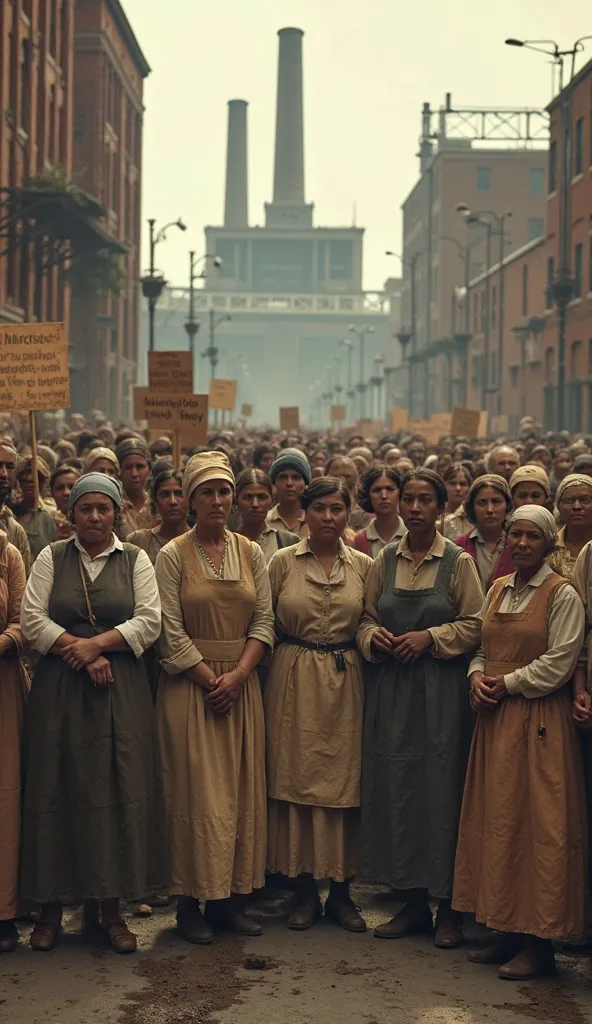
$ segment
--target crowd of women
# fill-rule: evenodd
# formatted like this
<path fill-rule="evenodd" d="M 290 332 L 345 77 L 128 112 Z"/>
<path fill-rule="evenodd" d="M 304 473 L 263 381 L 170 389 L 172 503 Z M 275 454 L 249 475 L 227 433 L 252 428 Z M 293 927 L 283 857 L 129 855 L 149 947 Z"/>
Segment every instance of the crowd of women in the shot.
<path fill-rule="evenodd" d="M 592 444 L 558 435 L 542 445 L 526 423 L 515 445 L 445 438 L 430 452 L 421 438 L 258 437 L 227 431 L 174 467 L 167 438 L 148 444 L 130 429 L 116 435 L 107 423 L 92 430 L 74 417 L 71 432 L 39 445 L 36 462 L 8 431 L 0 442 L 0 952 L 19 945 L 19 921 L 32 914 L 31 948 L 50 951 L 60 939 L 63 905 L 83 904 L 84 927 L 101 930 L 118 953 L 135 951 L 136 938 L 121 914 L 120 900 L 177 897 L 177 929 L 190 943 L 210 943 L 219 929 L 254 937 L 262 932 L 255 913 L 245 913 L 245 899 L 276 873 L 289 880 L 294 896 L 287 926 L 306 931 L 323 915 L 349 932 L 366 932 L 366 922 L 349 894 L 352 879 L 391 885 L 403 908 L 373 932 L 381 940 L 427 931 L 442 950 L 461 945 L 463 911 L 492 929 L 487 945 L 469 953 L 469 961 L 498 965 L 500 978 L 522 980 L 554 970 L 554 940 L 584 943 L 592 926 L 589 904 L 588 808 L 592 793 L 592 654 L 584 638 L 592 613 Z M 318 883 L 330 884 L 323 906 Z"/>

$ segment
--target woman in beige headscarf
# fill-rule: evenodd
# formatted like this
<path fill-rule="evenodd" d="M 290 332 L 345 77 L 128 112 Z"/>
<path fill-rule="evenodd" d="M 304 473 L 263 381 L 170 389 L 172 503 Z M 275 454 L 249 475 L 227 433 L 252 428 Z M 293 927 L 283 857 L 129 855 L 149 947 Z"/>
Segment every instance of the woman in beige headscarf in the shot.
<path fill-rule="evenodd" d="M 587 475 L 575 473 L 567 475 L 558 485 L 555 498 L 556 512 L 561 527 L 558 533 L 555 551 L 548 557 L 548 562 L 552 569 L 560 575 L 571 580 L 579 554 L 592 538 L 592 478 Z"/>
<path fill-rule="evenodd" d="M 582 763 L 572 716 L 570 682 L 584 639 L 584 607 L 571 584 L 554 573 L 545 560 L 554 548 L 557 530 L 553 515 L 540 505 L 523 505 L 512 513 L 507 522 L 507 542 L 516 571 L 492 585 L 482 609 L 482 646 L 469 667 L 471 703 L 478 716 L 467 773 L 456 854 L 453 903 L 456 910 L 474 913 L 477 920 L 499 933 L 487 947 L 469 953 L 469 959 L 480 964 L 500 964 L 499 977 L 520 982 L 554 970 L 553 940 L 581 936 L 584 928 L 587 856 L 586 818 Z"/>
<path fill-rule="evenodd" d="M 119 479 L 120 473 L 120 465 L 117 457 L 115 453 L 111 448 L 105 447 L 98 447 L 91 450 L 84 459 L 83 468 L 83 473 L 96 472 L 100 472 Z"/>
<path fill-rule="evenodd" d="M 261 692 L 256 669 L 266 649 L 273 647 L 274 627 L 270 586 L 263 553 L 257 544 L 241 535 L 228 532 L 227 523 L 234 499 L 234 475 L 224 453 L 208 451 L 194 455 L 187 463 L 182 487 L 196 514 L 195 528 L 169 542 L 157 555 L 156 570 L 162 602 L 161 669 L 157 707 L 162 750 L 172 857 L 172 892 L 178 896 L 177 928 L 188 941 L 204 944 L 213 941 L 212 925 L 244 935 L 260 935 L 261 927 L 243 914 L 236 898 L 264 885 L 266 856 L 265 730 Z M 204 918 L 199 908 L 199 899 L 208 902 Z"/>

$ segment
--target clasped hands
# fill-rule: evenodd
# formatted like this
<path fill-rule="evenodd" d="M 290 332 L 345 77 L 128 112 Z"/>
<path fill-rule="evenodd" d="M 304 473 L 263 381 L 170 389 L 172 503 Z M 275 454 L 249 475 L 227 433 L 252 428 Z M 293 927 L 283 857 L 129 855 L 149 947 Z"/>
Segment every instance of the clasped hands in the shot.
<path fill-rule="evenodd" d="M 592 697 L 587 690 L 577 694 L 574 699 L 572 707 L 572 713 L 573 719 L 579 728 L 586 732 L 592 732 Z"/>
<path fill-rule="evenodd" d="M 470 677 L 470 703 L 474 711 L 479 712 L 496 708 L 503 699 L 509 695 L 503 675 L 489 676 L 479 671 L 474 671 Z"/>
<path fill-rule="evenodd" d="M 225 716 L 230 714 L 233 705 L 237 700 L 246 676 L 240 668 L 236 668 L 217 677 L 213 676 L 204 684 L 205 695 L 208 706 L 218 715 Z"/>
<path fill-rule="evenodd" d="M 372 643 L 380 653 L 393 657 L 405 663 L 412 663 L 430 646 L 432 639 L 429 630 L 412 631 L 396 636 L 382 626 L 372 636 Z"/>
<path fill-rule="evenodd" d="M 63 648 L 62 653 L 63 660 L 76 671 L 86 670 L 95 686 L 106 686 L 114 682 L 110 662 L 102 653 L 101 643 L 98 637 L 79 638 L 73 643 Z"/>

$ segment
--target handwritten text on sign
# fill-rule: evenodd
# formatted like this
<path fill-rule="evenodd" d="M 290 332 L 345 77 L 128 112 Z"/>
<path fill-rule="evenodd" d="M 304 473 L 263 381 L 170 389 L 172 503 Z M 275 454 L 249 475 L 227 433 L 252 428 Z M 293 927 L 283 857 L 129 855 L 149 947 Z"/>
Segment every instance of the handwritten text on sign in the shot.
<path fill-rule="evenodd" d="M 233 411 L 235 407 L 237 388 L 237 381 L 228 379 L 212 378 L 210 382 L 209 401 L 209 407 L 213 409 L 227 411 Z"/>
<path fill-rule="evenodd" d="M 150 430 L 160 430 L 168 431 L 179 429 L 182 443 L 189 446 L 202 445 L 207 441 L 208 407 L 208 395 L 182 395 L 164 396 L 145 388 L 134 388 L 134 419 L 146 421 Z"/>
<path fill-rule="evenodd" d="M 167 394 L 193 394 L 193 353 L 186 351 L 153 351 L 148 353 L 148 368 L 149 390 Z"/>
<path fill-rule="evenodd" d="M 68 347 L 64 323 L 0 325 L 0 410 L 24 409 L 33 411 L 68 408 L 70 404 L 70 388 L 68 358 Z"/>

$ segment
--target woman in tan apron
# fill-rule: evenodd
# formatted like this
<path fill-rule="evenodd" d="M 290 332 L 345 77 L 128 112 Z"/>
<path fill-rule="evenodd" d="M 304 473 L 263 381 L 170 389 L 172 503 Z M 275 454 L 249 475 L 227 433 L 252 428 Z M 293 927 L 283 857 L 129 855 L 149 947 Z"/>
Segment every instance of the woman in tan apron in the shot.
<path fill-rule="evenodd" d="M 225 528 L 234 498 L 234 476 L 224 453 L 209 451 L 191 457 L 184 472 L 183 488 L 197 514 L 196 528 L 168 543 L 157 556 L 156 569 L 163 607 L 163 630 L 160 643 L 161 667 L 157 709 L 163 759 L 172 859 L 172 892 L 179 896 L 177 920 L 180 933 L 192 943 L 211 943 L 215 926 L 246 935 L 259 935 L 262 928 L 243 914 L 237 896 L 249 894 L 265 884 L 266 832 L 265 735 L 262 700 L 256 667 L 274 639 L 270 586 L 264 557 L 259 546 Z M 207 902 L 205 917 L 201 914 L 199 899 Z"/>
<path fill-rule="evenodd" d="M 587 851 L 585 802 L 581 758 L 571 713 L 570 681 L 578 660 L 584 637 L 584 608 L 573 587 L 544 562 L 554 547 L 557 531 L 553 516 L 542 506 L 524 505 L 514 511 L 508 521 L 508 544 L 517 572 L 497 580 L 488 593 L 483 609 L 482 647 L 469 667 L 471 702 L 478 715 L 466 781 L 455 867 L 453 905 L 457 910 L 475 913 L 476 920 L 501 933 L 487 946 L 468 955 L 471 961 L 483 964 L 500 963 L 499 978 L 522 981 L 554 970 L 553 940 L 581 936 L 584 927 Z"/>

